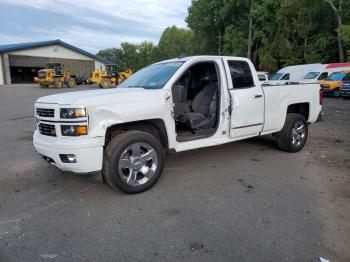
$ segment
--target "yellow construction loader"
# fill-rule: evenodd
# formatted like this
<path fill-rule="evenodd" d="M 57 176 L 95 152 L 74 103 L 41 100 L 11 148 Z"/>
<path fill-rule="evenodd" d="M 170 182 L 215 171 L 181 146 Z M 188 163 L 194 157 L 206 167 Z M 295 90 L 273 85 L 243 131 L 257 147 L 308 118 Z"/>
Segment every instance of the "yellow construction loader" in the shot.
<path fill-rule="evenodd" d="M 100 87 L 105 89 L 110 88 L 113 84 L 113 86 L 121 84 L 124 80 L 132 76 L 133 73 L 130 69 L 125 71 L 119 71 L 119 66 L 115 64 L 107 64 L 109 65 L 105 65 L 105 70 L 99 69 L 95 70 L 91 75 L 90 80 L 89 78 L 89 83 L 98 84 Z"/>
<path fill-rule="evenodd" d="M 70 88 L 71 88 L 75 87 L 77 80 L 76 81 L 76 76 L 72 74 L 68 71 L 63 71 L 63 68 L 62 64 L 58 63 L 47 63 L 45 69 L 43 69 L 38 71 L 38 77 L 35 77 L 34 80 L 37 83 L 43 88 L 47 88 L 51 85 L 52 85 L 56 88 L 61 88 L 65 85 Z"/>

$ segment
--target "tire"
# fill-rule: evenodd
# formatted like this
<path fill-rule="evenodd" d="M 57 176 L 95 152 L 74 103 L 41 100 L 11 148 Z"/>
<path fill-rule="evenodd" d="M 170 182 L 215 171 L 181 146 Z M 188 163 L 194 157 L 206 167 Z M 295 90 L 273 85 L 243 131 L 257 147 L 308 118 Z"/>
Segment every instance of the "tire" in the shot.
<path fill-rule="evenodd" d="M 69 77 L 66 84 L 68 88 L 74 88 L 77 83 L 75 78 L 71 77 Z"/>
<path fill-rule="evenodd" d="M 40 87 L 44 89 L 49 87 L 49 85 L 40 84 Z"/>
<path fill-rule="evenodd" d="M 339 89 L 334 89 L 336 90 L 333 90 L 332 94 L 334 98 L 339 98 L 341 95 L 341 93 Z"/>
<path fill-rule="evenodd" d="M 138 131 L 126 131 L 116 136 L 109 142 L 104 151 L 103 167 L 102 172 L 103 180 L 110 186 L 125 193 L 134 194 L 143 192 L 151 188 L 157 181 L 161 175 L 163 170 L 165 154 L 162 146 L 159 140 L 149 133 Z"/>
<path fill-rule="evenodd" d="M 104 89 L 107 89 L 111 87 L 111 80 L 108 78 L 103 78 L 101 81 L 99 86 Z"/>
<path fill-rule="evenodd" d="M 308 126 L 306 118 L 303 115 L 295 113 L 289 113 L 287 115 L 285 123 L 283 128 L 280 132 L 276 134 L 277 140 L 276 140 L 278 148 L 284 151 L 294 153 L 299 152 L 305 145 L 307 140 L 308 134 Z"/>
<path fill-rule="evenodd" d="M 54 87 L 58 89 L 62 88 L 63 87 L 63 83 L 61 82 L 61 78 L 57 77 L 59 78 L 54 78 Z"/>

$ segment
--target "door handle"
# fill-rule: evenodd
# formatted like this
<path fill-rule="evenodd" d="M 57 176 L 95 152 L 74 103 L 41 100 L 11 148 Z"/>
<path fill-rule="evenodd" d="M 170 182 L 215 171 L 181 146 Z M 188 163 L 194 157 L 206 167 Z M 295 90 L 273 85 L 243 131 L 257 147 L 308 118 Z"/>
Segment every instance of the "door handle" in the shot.
<path fill-rule="evenodd" d="M 252 97 L 255 98 L 262 98 L 262 95 L 258 94 L 256 94 Z"/>

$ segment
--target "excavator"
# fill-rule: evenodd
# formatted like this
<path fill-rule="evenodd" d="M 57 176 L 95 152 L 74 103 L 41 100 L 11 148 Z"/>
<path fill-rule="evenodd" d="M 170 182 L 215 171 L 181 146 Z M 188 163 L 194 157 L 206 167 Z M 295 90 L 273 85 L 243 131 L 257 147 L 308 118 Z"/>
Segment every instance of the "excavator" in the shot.
<path fill-rule="evenodd" d="M 120 66 L 115 64 L 108 64 L 106 65 L 105 66 L 105 70 L 99 69 L 93 71 L 89 80 L 89 83 L 98 84 L 101 88 L 105 89 L 109 88 L 113 86 L 117 86 L 123 82 L 126 79 L 132 76 L 134 74 L 133 73 L 130 69 L 125 71 L 120 71 Z"/>
<path fill-rule="evenodd" d="M 38 71 L 38 76 L 34 77 L 34 81 L 39 84 L 41 88 L 47 88 L 51 85 L 52 85 L 56 88 L 61 88 L 65 85 L 70 88 L 76 87 L 75 86 L 77 81 L 75 75 L 71 74 L 68 70 L 64 71 L 63 70 L 63 65 L 59 63 L 47 63 L 44 69 Z"/>

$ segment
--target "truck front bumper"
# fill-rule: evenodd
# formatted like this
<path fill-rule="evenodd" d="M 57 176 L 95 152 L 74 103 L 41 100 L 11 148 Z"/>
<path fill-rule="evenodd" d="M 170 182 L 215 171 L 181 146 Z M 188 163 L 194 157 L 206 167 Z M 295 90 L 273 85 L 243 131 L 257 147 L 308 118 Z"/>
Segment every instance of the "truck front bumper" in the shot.
<path fill-rule="evenodd" d="M 76 173 L 86 173 L 98 171 L 102 169 L 104 138 L 90 138 L 68 139 L 57 139 L 57 138 L 40 135 L 38 131 L 35 131 L 33 138 L 33 143 L 36 151 L 52 164 L 56 166 L 63 171 L 68 171 Z M 74 155 L 76 161 L 71 163 L 63 162 L 61 156 L 63 155 Z"/>

